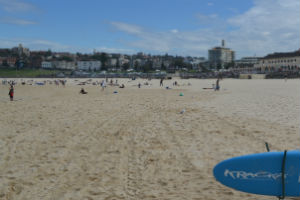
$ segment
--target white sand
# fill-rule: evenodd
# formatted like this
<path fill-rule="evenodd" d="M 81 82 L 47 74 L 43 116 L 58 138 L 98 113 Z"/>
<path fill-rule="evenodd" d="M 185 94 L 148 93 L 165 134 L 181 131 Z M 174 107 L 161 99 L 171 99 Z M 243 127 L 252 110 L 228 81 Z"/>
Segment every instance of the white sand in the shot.
<path fill-rule="evenodd" d="M 8 86 L 0 85 L 0 199 L 15 199 L 24 200 L 41 199 L 50 200 L 66 199 L 71 200 L 84 199 L 89 200 L 103 199 L 107 200 L 128 199 L 142 200 L 183 199 L 195 200 L 226 199 L 231 200 L 248 199 L 274 199 L 274 197 L 263 197 L 231 190 L 215 181 L 212 174 L 213 167 L 222 160 L 235 156 L 266 151 L 264 141 L 269 141 L 271 150 L 299 149 L 300 145 L 299 125 L 300 121 L 300 85 L 298 80 L 236 80 L 226 79 L 221 81 L 221 91 L 203 90 L 204 87 L 211 87 L 215 80 L 176 80 L 183 86 L 172 87 L 173 80 L 164 81 L 164 85 L 174 88 L 169 90 L 159 87 L 159 80 L 148 81 L 152 86 L 143 86 L 140 90 L 136 86 L 139 82 L 143 84 L 146 80 L 139 79 L 128 83 L 128 79 L 119 79 L 119 83 L 125 83 L 126 88 L 109 87 L 103 92 L 99 86 L 88 85 L 79 87 L 74 80 L 69 80 L 66 87 L 51 85 L 41 86 L 31 85 L 16 85 L 15 90 L 15 102 L 10 102 L 8 96 Z M 79 90 L 84 87 L 88 95 L 79 95 Z M 119 91 L 115 95 L 112 91 Z M 185 96 L 178 96 L 182 92 Z"/>

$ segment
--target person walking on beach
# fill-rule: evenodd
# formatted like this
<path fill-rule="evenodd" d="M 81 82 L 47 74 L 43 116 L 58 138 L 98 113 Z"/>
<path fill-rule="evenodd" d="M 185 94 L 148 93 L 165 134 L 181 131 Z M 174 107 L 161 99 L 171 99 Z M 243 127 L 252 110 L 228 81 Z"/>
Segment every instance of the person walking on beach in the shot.
<path fill-rule="evenodd" d="M 13 85 L 11 85 L 8 95 L 10 96 L 10 101 L 13 101 L 14 91 Z"/>
<path fill-rule="evenodd" d="M 160 82 L 160 86 L 163 86 L 163 78 L 161 78 Z"/>
<path fill-rule="evenodd" d="M 106 85 L 106 83 L 104 79 L 101 83 L 102 91 L 105 89 Z"/>
<path fill-rule="evenodd" d="M 219 91 L 220 87 L 219 82 L 219 77 L 216 82 L 215 91 Z"/>

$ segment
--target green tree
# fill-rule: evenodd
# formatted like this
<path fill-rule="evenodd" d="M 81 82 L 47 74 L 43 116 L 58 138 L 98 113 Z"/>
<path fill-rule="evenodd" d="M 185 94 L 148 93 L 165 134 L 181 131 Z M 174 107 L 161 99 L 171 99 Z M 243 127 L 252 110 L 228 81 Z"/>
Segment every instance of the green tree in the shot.
<path fill-rule="evenodd" d="M 119 59 L 117 59 L 116 66 L 117 70 L 118 69 L 120 68 L 120 64 Z"/>
<path fill-rule="evenodd" d="M 129 63 L 124 63 L 122 66 L 123 70 L 125 70 L 125 71 L 129 69 L 130 65 Z"/>
<path fill-rule="evenodd" d="M 139 70 L 139 65 L 138 61 L 135 61 L 134 66 L 134 70 L 137 71 Z"/>
<path fill-rule="evenodd" d="M 146 73 L 153 70 L 153 62 L 149 60 L 150 61 L 147 61 L 143 67 L 143 72 Z"/>
<path fill-rule="evenodd" d="M 228 69 L 234 67 L 235 63 L 234 65 L 234 62 L 229 62 L 231 63 L 226 63 L 224 67 L 226 68 L 224 69 Z"/>
<path fill-rule="evenodd" d="M 217 66 L 217 70 L 220 70 L 222 67 L 221 63 L 218 63 Z"/>
<path fill-rule="evenodd" d="M 162 61 L 161 68 L 161 70 L 166 70 L 166 67 Z"/>
<path fill-rule="evenodd" d="M 52 55 L 52 53 L 51 49 L 48 49 L 48 50 L 45 55 L 46 57 L 47 55 L 47 57 Z"/>
<path fill-rule="evenodd" d="M 100 60 L 102 64 L 102 69 L 107 70 L 107 65 L 108 57 L 106 53 L 101 53 L 100 56 Z"/>
<path fill-rule="evenodd" d="M 183 57 L 176 56 L 173 60 L 173 63 L 171 63 L 175 66 L 182 67 L 184 67 L 184 61 Z"/>
<path fill-rule="evenodd" d="M 9 66 L 7 60 L 3 60 L 3 64 L 1 64 L 5 67 L 8 67 Z"/>
<path fill-rule="evenodd" d="M 73 61 L 73 58 L 72 58 L 68 56 L 63 56 L 57 60 L 64 61 L 70 62 Z"/>

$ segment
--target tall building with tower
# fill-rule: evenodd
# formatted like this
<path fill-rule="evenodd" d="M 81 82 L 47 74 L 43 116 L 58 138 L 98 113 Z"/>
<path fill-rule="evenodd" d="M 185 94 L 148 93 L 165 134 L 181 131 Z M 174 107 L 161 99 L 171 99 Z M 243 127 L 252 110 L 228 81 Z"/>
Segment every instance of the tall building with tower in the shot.
<path fill-rule="evenodd" d="M 225 40 L 222 40 L 222 46 L 220 47 L 215 47 L 209 50 L 208 53 L 208 57 L 210 66 L 214 68 L 224 68 L 229 64 L 233 64 L 233 63 L 235 59 L 235 52 L 229 48 L 226 48 L 225 45 Z"/>
<path fill-rule="evenodd" d="M 25 48 L 21 45 L 23 44 L 19 44 L 19 46 L 17 47 L 12 48 L 12 51 L 17 54 L 18 54 L 19 57 L 22 57 L 24 55 L 28 57 L 30 56 L 30 50 L 27 48 Z"/>

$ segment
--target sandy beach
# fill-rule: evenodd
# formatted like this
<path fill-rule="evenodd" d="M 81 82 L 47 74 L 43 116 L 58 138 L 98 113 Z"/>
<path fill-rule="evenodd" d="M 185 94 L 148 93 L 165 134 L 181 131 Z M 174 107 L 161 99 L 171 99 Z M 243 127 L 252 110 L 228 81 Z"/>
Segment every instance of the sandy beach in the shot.
<path fill-rule="evenodd" d="M 9 85 L 0 85 L 0 199 L 29 200 L 37 199 L 50 200 L 117 200 L 121 199 L 132 200 L 235 200 L 274 199 L 275 197 L 261 196 L 239 192 L 223 186 L 214 179 L 212 172 L 213 167 L 219 162 L 230 157 L 253 153 L 266 152 L 265 142 L 269 142 L 271 150 L 277 151 L 299 149 L 300 145 L 300 89 L 299 79 L 285 81 L 281 80 L 247 80 L 225 79 L 220 81 L 221 91 L 215 91 L 202 88 L 211 87 L 217 80 L 176 79 L 180 86 L 173 86 L 174 80 L 164 80 L 164 87 L 159 87 L 159 80 L 150 80 L 138 79 L 133 81 L 126 79 L 119 79 L 118 84 L 125 84 L 125 89 L 109 86 L 102 92 L 100 85 L 76 85 L 87 79 L 76 81 L 68 78 L 66 86 L 46 85 L 15 85 L 15 101 L 10 102 L 8 94 Z M 86 95 L 78 94 L 81 87 L 88 91 Z M 142 84 L 141 88 L 137 87 L 138 83 Z M 166 86 L 172 88 L 167 91 Z"/>

